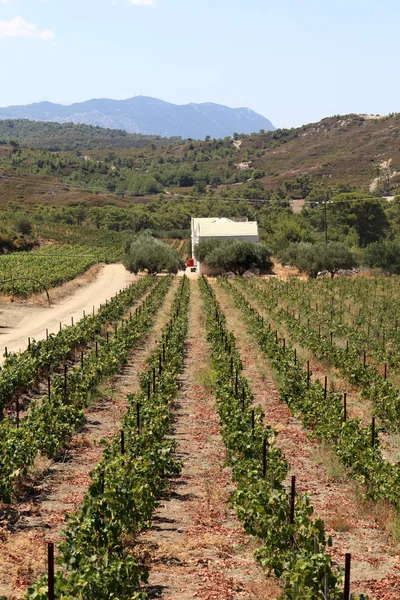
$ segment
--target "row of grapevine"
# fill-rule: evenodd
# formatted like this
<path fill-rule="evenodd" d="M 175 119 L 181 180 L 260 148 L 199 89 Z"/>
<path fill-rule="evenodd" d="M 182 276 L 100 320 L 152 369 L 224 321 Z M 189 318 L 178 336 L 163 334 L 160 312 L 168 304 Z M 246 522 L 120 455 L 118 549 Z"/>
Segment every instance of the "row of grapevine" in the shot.
<path fill-rule="evenodd" d="M 161 279 L 143 303 L 138 307 L 134 316 L 127 320 L 119 330 L 116 327 L 114 336 L 105 338 L 90 351 L 79 366 L 74 369 L 71 373 L 53 376 L 48 394 L 37 401 L 31 402 L 28 412 L 17 424 L 7 418 L 2 421 L 0 428 L 0 499 L 6 503 L 12 500 L 16 481 L 30 472 L 38 453 L 53 458 L 57 452 L 84 421 L 84 409 L 101 380 L 116 374 L 127 360 L 132 349 L 152 325 L 155 313 L 161 305 L 173 279 L 169 276 Z"/>
<path fill-rule="evenodd" d="M 366 360 L 360 361 L 360 354 L 358 349 L 349 343 L 345 348 L 339 345 L 334 341 L 333 333 L 328 337 L 322 336 L 319 328 L 312 326 L 307 318 L 301 323 L 301 313 L 299 312 L 297 317 L 287 310 L 277 308 L 277 301 L 265 290 L 251 284 L 244 284 L 246 289 L 267 309 L 275 320 L 283 324 L 295 340 L 308 349 L 320 360 L 333 364 L 338 370 L 352 385 L 361 386 L 361 397 L 369 400 L 373 403 L 376 415 L 380 417 L 390 429 L 398 429 L 400 425 L 400 401 L 399 390 L 388 381 L 386 374 L 382 375 L 373 364 L 368 364 Z"/>
<path fill-rule="evenodd" d="M 399 289 L 397 280 L 385 278 L 381 283 L 379 279 L 367 280 L 353 280 L 339 279 L 333 283 L 326 280 L 305 283 L 293 280 L 285 284 L 277 281 L 269 281 L 266 287 L 273 298 L 282 304 L 286 302 L 301 309 L 303 316 L 308 319 L 328 337 L 332 331 L 339 344 L 349 342 L 350 346 L 361 356 L 365 349 L 376 364 L 388 363 L 394 370 L 398 370 L 400 354 L 400 335 L 399 318 L 400 314 Z"/>
<path fill-rule="evenodd" d="M 123 600 L 143 600 L 148 597 L 141 587 L 147 579 L 147 571 L 132 558 L 130 550 L 138 533 L 148 526 L 159 495 L 165 485 L 166 478 L 180 472 L 180 464 L 174 457 L 175 443 L 168 435 L 171 429 L 172 416 L 171 403 L 178 392 L 178 378 L 183 365 L 184 345 L 188 327 L 189 281 L 183 278 L 177 291 L 172 309 L 172 316 L 163 330 L 160 342 L 148 360 L 147 368 L 141 375 L 139 392 L 128 397 L 129 405 L 121 433 L 108 446 L 101 461 L 92 472 L 92 482 L 80 510 L 68 517 L 64 540 L 59 546 L 59 568 L 49 582 L 47 575 L 32 584 L 28 590 L 26 598 L 41 600 L 55 597 L 59 600 L 78 598 L 85 600 L 108 600 L 112 598 Z"/>
<path fill-rule="evenodd" d="M 264 424 L 265 416 L 261 408 L 252 409 L 252 397 L 249 383 L 242 373 L 242 364 L 239 353 L 236 348 L 234 335 L 227 329 L 225 317 L 211 287 L 206 279 L 202 278 L 199 282 L 206 306 L 208 339 L 211 345 L 213 364 L 217 374 L 216 381 L 217 407 L 221 422 L 221 429 L 236 487 L 233 500 L 237 513 L 247 532 L 259 538 L 262 544 L 256 551 L 256 556 L 264 569 L 272 571 L 283 580 L 284 592 L 280 598 L 290 600 L 315 600 L 327 598 L 338 600 L 344 598 L 342 573 L 333 563 L 327 549 L 331 542 L 326 538 L 323 522 L 317 518 L 312 518 L 313 510 L 308 496 L 288 495 L 284 483 L 289 468 L 281 452 L 274 444 L 275 431 Z M 359 595 L 359 599 L 366 599 L 366 595 Z"/>
<path fill-rule="evenodd" d="M 99 262 L 114 262 L 120 259 L 120 252 L 107 250 L 100 248 L 92 248 L 76 245 L 71 246 L 57 245 L 50 245 L 34 251 L 14 253 L 0 256 L 0 281 L 13 279 L 17 280 L 0 283 L 0 293 L 11 294 L 23 297 L 28 297 L 34 293 L 43 292 L 42 284 L 48 289 L 75 278 L 83 273 L 90 267 Z"/>
<path fill-rule="evenodd" d="M 52 334 L 46 339 L 40 341 L 30 340 L 27 350 L 21 353 L 9 353 L 0 371 L 0 414 L 12 399 L 15 395 L 30 387 L 39 377 L 47 375 L 63 360 L 68 358 L 73 350 L 100 339 L 103 327 L 118 322 L 131 305 L 144 294 L 155 281 L 154 277 L 148 276 L 131 285 L 111 299 L 106 305 L 102 305 L 96 315 L 87 315 L 76 324 L 62 329 L 56 334 Z"/>
<path fill-rule="evenodd" d="M 327 440 L 340 460 L 349 470 L 355 479 L 364 486 L 366 496 L 374 501 L 381 500 L 387 501 L 399 511 L 400 503 L 398 491 L 400 484 L 400 470 L 398 464 L 392 464 L 383 458 L 379 446 L 379 440 L 376 429 L 372 426 L 362 427 L 359 420 L 346 417 L 342 395 L 328 390 L 318 381 L 312 384 L 309 374 L 299 365 L 295 353 L 288 342 L 284 344 L 273 329 L 265 324 L 264 320 L 238 289 L 229 283 L 219 281 L 232 295 L 238 308 L 242 311 L 251 332 L 257 340 L 261 349 L 266 355 L 271 365 L 279 376 L 281 383 L 279 391 L 282 398 L 296 414 L 300 416 L 304 426 L 311 430 L 317 438 Z"/>

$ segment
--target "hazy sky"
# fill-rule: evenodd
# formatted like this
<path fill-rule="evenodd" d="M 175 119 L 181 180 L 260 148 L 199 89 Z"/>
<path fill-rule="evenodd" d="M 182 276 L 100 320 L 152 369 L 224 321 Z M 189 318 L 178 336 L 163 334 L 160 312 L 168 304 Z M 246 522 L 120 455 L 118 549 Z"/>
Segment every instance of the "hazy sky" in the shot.
<path fill-rule="evenodd" d="M 352 112 L 385 114 L 400 111 L 399 45 L 400 15 L 399 0 L 223 0 L 46 0 L 0 0 L 0 106 L 28 103 L 43 100 L 66 103 L 98 97 L 127 98 L 140 93 L 176 103 L 211 101 L 235 107 L 246 106 L 263 114 L 279 127 L 297 126 L 327 116 Z"/>

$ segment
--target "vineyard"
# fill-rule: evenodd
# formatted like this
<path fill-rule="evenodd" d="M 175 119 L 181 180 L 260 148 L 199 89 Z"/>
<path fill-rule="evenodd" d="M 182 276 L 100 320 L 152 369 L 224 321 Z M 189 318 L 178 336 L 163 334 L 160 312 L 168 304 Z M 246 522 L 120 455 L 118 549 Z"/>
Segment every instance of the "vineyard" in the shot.
<path fill-rule="evenodd" d="M 86 246 L 75 245 L 71 246 L 52 245 L 30 252 L 21 252 L 0 256 L 0 280 L 6 283 L 0 283 L 0 292 L 4 294 L 11 294 L 25 298 L 37 292 L 43 293 L 44 287 L 48 289 L 69 281 L 84 273 L 88 268 L 100 262 L 106 263 L 119 261 L 121 257 L 120 250 L 108 248 L 90 248 Z"/>
<path fill-rule="evenodd" d="M 98 311 L 38 342 L 31 340 L 25 352 L 8 354 L 0 373 L 0 557 L 0 597 L 4 599 L 147 599 L 235 598 L 289 600 L 394 600 L 400 597 L 399 462 L 399 282 L 396 278 L 299 280 L 200 278 L 145 276 L 106 302 Z"/>

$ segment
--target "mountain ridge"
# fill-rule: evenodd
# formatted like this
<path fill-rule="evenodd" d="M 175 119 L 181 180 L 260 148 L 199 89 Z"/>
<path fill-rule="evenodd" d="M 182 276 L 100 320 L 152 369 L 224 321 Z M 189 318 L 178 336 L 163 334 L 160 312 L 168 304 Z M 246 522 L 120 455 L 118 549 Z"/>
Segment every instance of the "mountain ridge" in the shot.
<path fill-rule="evenodd" d="M 24 105 L 17 105 L 0 108 L 0 120 L 13 119 L 27 119 L 39 121 L 93 125 L 113 129 L 122 129 L 128 132 L 146 135 L 159 135 L 163 137 L 177 137 L 199 139 L 204 139 L 208 136 L 216 139 L 234 135 L 232 133 L 248 134 L 262 130 L 274 132 L 275 128 L 267 118 L 246 107 L 232 108 L 212 102 L 178 105 L 155 98 L 143 96 L 137 96 L 123 100 L 101 98 L 65 105 L 45 101 Z"/>

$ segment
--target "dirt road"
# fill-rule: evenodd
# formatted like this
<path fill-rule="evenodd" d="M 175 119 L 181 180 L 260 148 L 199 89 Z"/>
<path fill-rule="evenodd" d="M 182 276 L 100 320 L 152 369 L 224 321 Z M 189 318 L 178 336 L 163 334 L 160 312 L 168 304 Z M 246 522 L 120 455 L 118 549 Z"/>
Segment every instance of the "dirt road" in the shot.
<path fill-rule="evenodd" d="M 71 316 L 75 323 L 81 319 L 84 311 L 88 314 L 92 312 L 94 305 L 96 312 L 100 305 L 124 288 L 135 279 L 134 275 L 128 272 L 123 265 L 119 264 L 103 265 L 95 280 L 64 300 L 50 307 L 43 306 L 6 304 L 0 305 L 0 365 L 4 360 L 3 354 L 5 346 L 10 351 L 18 351 L 26 349 L 29 338 L 38 340 L 46 338 L 46 328 L 50 334 L 59 331 L 60 322 L 64 325 L 71 325 Z"/>

